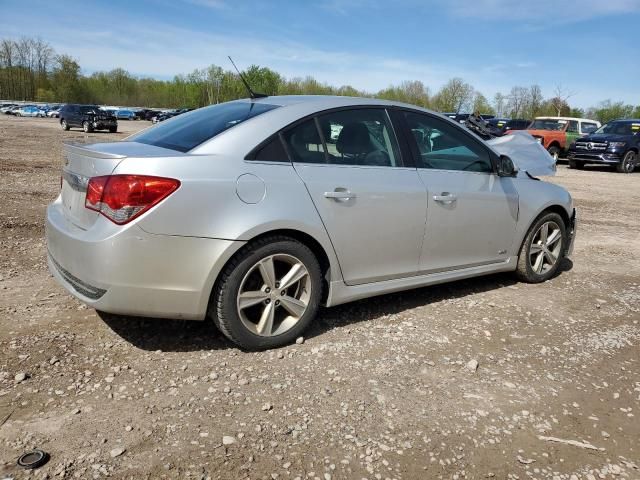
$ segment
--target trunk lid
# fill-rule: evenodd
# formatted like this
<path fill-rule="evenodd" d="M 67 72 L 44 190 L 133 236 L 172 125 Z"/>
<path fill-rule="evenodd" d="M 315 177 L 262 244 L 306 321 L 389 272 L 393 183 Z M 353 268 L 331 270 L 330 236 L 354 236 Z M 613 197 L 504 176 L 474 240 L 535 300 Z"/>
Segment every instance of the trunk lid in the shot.
<path fill-rule="evenodd" d="M 87 145 L 69 144 L 64 144 L 64 164 L 62 172 L 62 183 L 61 196 L 64 214 L 73 224 L 85 230 L 90 229 L 97 219 L 100 213 L 85 208 L 85 201 L 88 182 L 91 177 L 110 175 L 125 158 L 138 157 L 177 156 L 175 151 L 141 143 L 125 142 L 101 143 Z"/>

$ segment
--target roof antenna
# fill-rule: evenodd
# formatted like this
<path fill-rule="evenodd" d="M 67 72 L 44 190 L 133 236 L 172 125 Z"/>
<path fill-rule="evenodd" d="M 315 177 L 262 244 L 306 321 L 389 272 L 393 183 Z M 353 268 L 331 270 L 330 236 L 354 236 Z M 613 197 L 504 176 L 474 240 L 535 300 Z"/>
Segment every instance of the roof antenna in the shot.
<path fill-rule="evenodd" d="M 244 77 L 235 64 L 230 56 L 228 56 L 229 59 L 239 76 L 245 87 L 249 93 L 249 95 L 252 100 L 260 98 L 264 98 L 268 97 L 268 95 L 261 93 L 257 93 L 253 91 Z"/>

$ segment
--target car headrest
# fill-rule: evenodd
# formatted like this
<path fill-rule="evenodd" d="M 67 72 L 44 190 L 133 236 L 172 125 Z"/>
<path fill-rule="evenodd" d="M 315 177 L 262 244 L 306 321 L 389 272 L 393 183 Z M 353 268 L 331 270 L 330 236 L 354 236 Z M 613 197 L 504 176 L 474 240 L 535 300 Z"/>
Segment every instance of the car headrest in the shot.
<path fill-rule="evenodd" d="M 317 144 L 321 143 L 318 137 L 318 133 L 314 122 L 309 122 L 300 126 L 302 127 L 297 129 L 296 130 L 292 138 L 292 143 L 300 145 L 313 144 Z"/>
<path fill-rule="evenodd" d="M 336 143 L 336 149 L 342 154 L 348 154 L 355 155 L 370 152 L 372 149 L 369 131 L 363 123 L 357 122 L 345 125 L 341 131 Z"/>

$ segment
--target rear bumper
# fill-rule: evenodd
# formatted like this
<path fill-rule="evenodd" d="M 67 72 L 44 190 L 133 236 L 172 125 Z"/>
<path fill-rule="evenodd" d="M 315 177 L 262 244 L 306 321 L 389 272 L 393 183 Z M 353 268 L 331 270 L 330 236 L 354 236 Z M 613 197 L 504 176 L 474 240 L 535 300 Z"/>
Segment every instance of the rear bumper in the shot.
<path fill-rule="evenodd" d="M 624 154 L 619 153 L 604 152 L 602 153 L 586 153 L 574 151 L 570 151 L 568 154 L 568 159 L 572 160 L 581 161 L 588 163 L 616 164 L 621 163 Z"/>
<path fill-rule="evenodd" d="M 205 318 L 209 298 L 215 279 L 226 262 L 245 242 L 224 240 L 149 234 L 134 224 L 106 238 L 92 238 L 92 234 L 75 226 L 65 217 L 60 208 L 61 203 L 55 202 L 47 208 L 46 235 L 49 268 L 52 274 L 63 287 L 82 302 L 98 310 L 118 314 L 155 317 L 201 320 Z"/>

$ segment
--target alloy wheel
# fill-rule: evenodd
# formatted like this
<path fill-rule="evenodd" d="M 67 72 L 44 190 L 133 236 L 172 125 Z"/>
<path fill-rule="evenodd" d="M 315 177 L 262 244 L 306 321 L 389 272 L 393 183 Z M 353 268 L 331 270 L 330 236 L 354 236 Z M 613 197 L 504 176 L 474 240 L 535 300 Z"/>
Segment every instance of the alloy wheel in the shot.
<path fill-rule="evenodd" d="M 237 297 L 237 308 L 238 314 L 244 326 L 253 333 L 260 336 L 274 336 L 282 334 L 294 327 L 300 320 L 308 308 L 312 289 L 311 278 L 305 265 L 296 257 L 286 254 L 275 254 L 262 259 L 251 267 L 241 282 Z"/>
<path fill-rule="evenodd" d="M 563 244 L 562 237 L 562 231 L 555 221 L 548 221 L 541 225 L 533 237 L 529 252 L 529 263 L 533 271 L 537 274 L 544 274 L 554 267 L 559 260 Z"/>
<path fill-rule="evenodd" d="M 622 164 L 622 170 L 626 173 L 630 173 L 634 170 L 635 164 L 635 156 L 634 152 L 628 152 L 623 159 Z"/>

